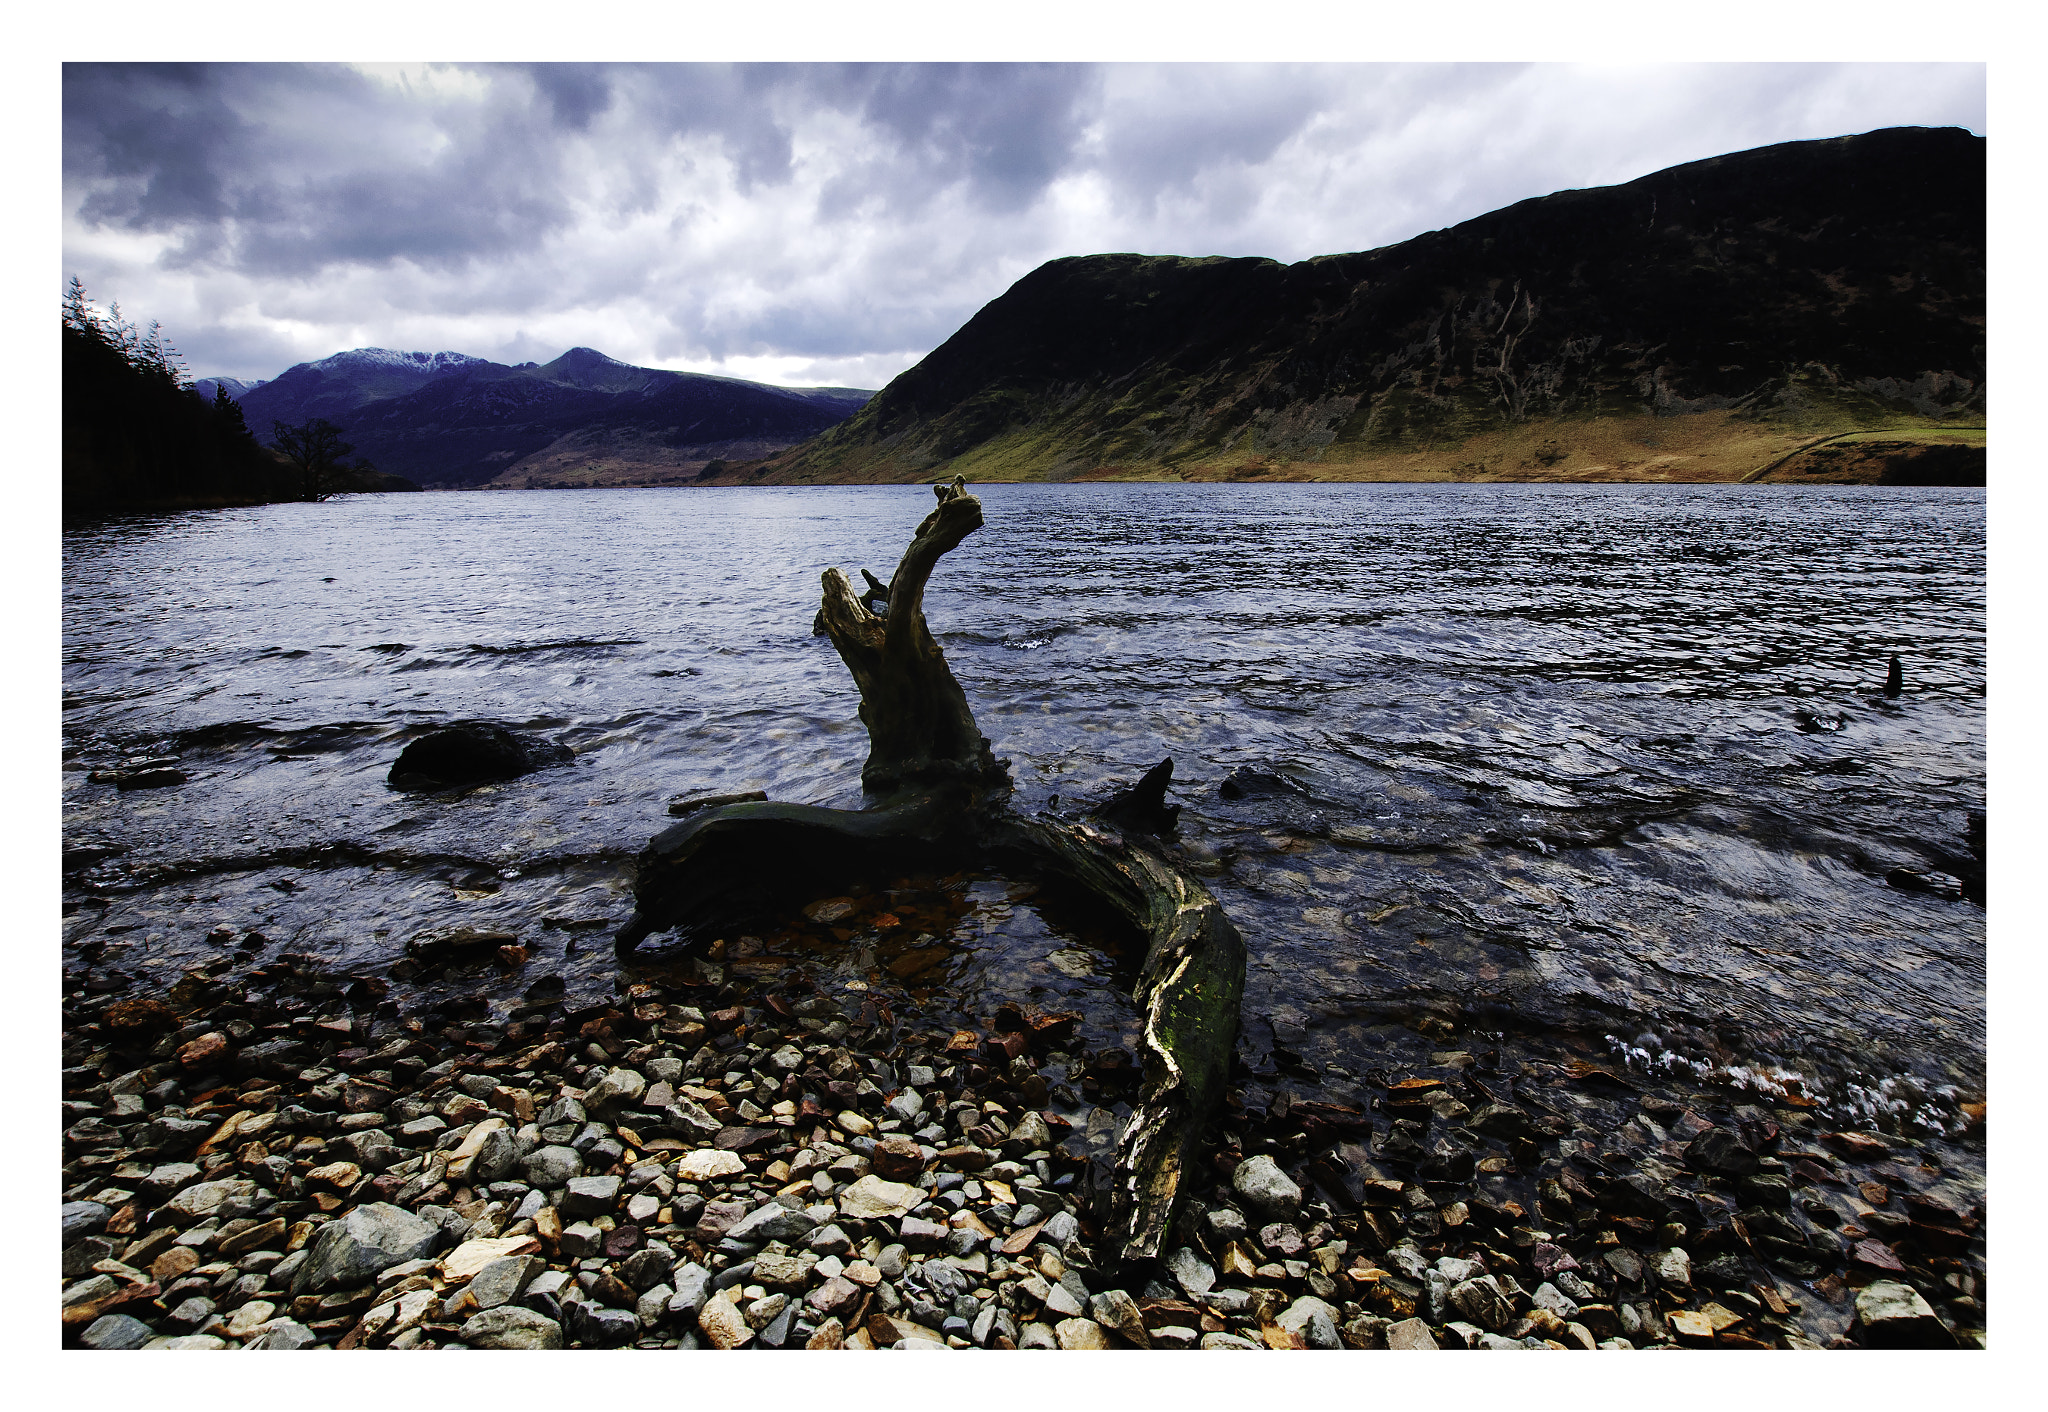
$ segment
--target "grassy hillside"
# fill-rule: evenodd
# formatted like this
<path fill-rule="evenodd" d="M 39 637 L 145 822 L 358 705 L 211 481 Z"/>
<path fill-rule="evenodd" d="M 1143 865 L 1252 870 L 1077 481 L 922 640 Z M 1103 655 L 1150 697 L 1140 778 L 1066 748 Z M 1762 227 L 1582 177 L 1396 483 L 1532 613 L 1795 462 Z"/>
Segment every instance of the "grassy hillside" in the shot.
<path fill-rule="evenodd" d="M 757 482 L 911 481 L 961 473 L 972 479 L 1740 479 L 1817 436 L 1984 424 L 1984 141 L 1958 129 L 1893 129 L 1861 136 L 1772 147 L 1686 165 L 1617 187 L 1557 193 L 1377 251 L 1300 261 L 1107 255 L 1057 260 L 1028 275 L 848 420 L 786 454 L 706 479 Z"/>

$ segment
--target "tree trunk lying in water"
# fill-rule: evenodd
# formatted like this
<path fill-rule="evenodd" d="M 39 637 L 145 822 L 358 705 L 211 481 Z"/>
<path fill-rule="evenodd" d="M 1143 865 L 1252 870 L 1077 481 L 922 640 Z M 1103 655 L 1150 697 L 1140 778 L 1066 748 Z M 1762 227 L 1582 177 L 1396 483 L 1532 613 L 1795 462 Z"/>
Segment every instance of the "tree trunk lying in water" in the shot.
<path fill-rule="evenodd" d="M 805 884 L 885 869 L 977 861 L 1069 882 L 1095 896 L 1143 933 L 1147 952 L 1132 996 L 1144 1017 L 1141 1089 L 1118 1144 L 1103 1250 L 1126 1263 L 1163 1256 L 1185 1170 L 1197 1158 L 1205 1127 L 1224 1093 L 1237 1031 L 1245 964 L 1244 941 L 1215 898 L 1171 860 L 1162 838 L 1172 833 L 1178 808 L 1164 804 L 1170 759 L 1084 821 L 1013 812 L 1007 763 L 995 758 L 922 615 L 924 588 L 939 559 L 983 523 L 980 503 L 956 481 L 935 487 L 939 505 L 921 524 L 887 588 L 884 614 L 873 613 L 837 567 L 824 571 L 820 621 L 860 688 L 871 750 L 862 775 L 870 806 L 856 812 L 769 801 L 709 808 L 655 837 L 637 862 L 636 913 L 617 938 L 623 953 L 658 929 L 711 925 L 763 880 L 785 899 Z"/>

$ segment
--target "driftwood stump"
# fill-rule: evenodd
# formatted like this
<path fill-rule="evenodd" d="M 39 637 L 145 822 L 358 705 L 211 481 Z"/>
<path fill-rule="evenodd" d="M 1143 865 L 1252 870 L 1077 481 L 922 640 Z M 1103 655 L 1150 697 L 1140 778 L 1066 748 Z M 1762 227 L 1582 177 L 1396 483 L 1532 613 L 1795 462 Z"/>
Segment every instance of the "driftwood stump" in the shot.
<path fill-rule="evenodd" d="M 825 569 L 819 621 L 855 679 L 872 748 L 861 777 L 870 803 L 858 812 L 775 802 L 736 803 L 704 810 L 655 837 L 636 862 L 635 915 L 617 937 L 623 953 L 658 929 L 711 925 L 749 889 L 764 886 L 785 898 L 804 885 L 883 869 L 976 863 L 1047 875 L 1089 892 L 1138 928 L 1147 949 L 1133 996 L 1144 1017 L 1142 1084 L 1117 1146 L 1102 1254 L 1117 1264 L 1163 1256 L 1186 1169 L 1197 1159 L 1205 1128 L 1224 1094 L 1237 1030 L 1245 963 L 1244 941 L 1213 896 L 1174 862 L 1169 842 L 1178 809 L 1163 802 L 1172 761 L 1155 766 L 1140 783 L 1079 821 L 1013 812 L 1007 762 L 996 759 L 922 614 L 924 588 L 940 558 L 983 524 L 981 504 L 957 479 L 935 487 L 938 505 L 921 523 L 883 594 L 870 574 L 864 596 L 838 568 Z"/>

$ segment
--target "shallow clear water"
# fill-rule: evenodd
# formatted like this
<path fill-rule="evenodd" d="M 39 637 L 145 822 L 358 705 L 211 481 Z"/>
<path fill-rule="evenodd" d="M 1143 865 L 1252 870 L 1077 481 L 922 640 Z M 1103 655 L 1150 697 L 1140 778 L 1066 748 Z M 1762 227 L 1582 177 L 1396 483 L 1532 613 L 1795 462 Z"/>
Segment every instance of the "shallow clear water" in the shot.
<path fill-rule="evenodd" d="M 1257 1073 L 1339 1096 L 1416 1051 L 1418 1017 L 1440 1015 L 1477 1043 L 1570 1047 L 1648 1066 L 1795 1074 L 1843 1117 L 1891 1102 L 1936 1122 L 1983 1088 L 1983 912 L 1968 900 L 1888 886 L 1888 870 L 1957 871 L 1984 794 L 1984 498 L 1981 490 L 1736 486 L 978 486 L 988 524 L 940 565 L 926 613 L 1027 808 L 1095 799 L 1171 754 L 1186 836 L 1250 945 L 1244 1054 Z M 165 973 L 220 950 L 206 932 L 224 922 L 352 966 L 384 965 L 419 930 L 455 924 L 511 926 L 574 976 L 609 985 L 620 971 L 600 937 L 631 910 L 624 868 L 681 793 L 759 788 L 786 800 L 853 805 L 866 746 L 853 686 L 827 640 L 810 634 L 823 566 L 887 574 L 931 497 L 922 487 L 407 495 L 107 522 L 65 533 L 66 828 L 72 902 L 66 938 L 107 942 L 103 964 Z M 383 779 L 406 738 L 466 716 L 544 732 L 577 750 L 574 764 L 449 799 L 398 794 Z M 192 782 L 128 795 L 86 780 L 87 770 L 174 753 Z M 1218 787 L 1236 766 L 1278 774 L 1295 788 L 1228 801 Z M 1087 944 L 1037 923 L 1012 931 L 1024 949 Z M 1904 695 L 1876 700 L 1891 653 L 1904 661 Z M 934 974 L 949 986 L 972 979 L 958 955 Z"/>

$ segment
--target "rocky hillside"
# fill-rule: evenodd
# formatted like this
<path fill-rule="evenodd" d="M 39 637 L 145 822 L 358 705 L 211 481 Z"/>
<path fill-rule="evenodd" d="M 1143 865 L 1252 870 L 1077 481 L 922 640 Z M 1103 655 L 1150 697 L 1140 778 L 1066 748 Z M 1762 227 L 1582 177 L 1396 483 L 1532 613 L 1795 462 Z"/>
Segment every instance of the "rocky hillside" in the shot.
<path fill-rule="evenodd" d="M 751 474 L 774 480 L 904 480 L 962 472 L 973 478 L 1068 478 L 1151 474 L 1212 477 L 1736 478 L 1802 441 L 1831 430 L 1981 423 L 1984 411 L 1985 141 L 1963 130 L 1904 128 L 1749 151 L 1673 168 L 1620 186 L 1556 193 L 1375 251 L 1300 261 L 1111 254 L 1055 260 L 1026 276 L 848 421 Z"/>
<path fill-rule="evenodd" d="M 504 365 L 460 354 L 358 349 L 295 367 L 236 396 L 251 427 L 267 441 L 272 423 L 324 418 L 340 426 L 358 453 L 384 470 L 428 486 L 455 487 L 492 482 L 523 484 L 624 483 L 689 479 L 715 458 L 773 455 L 846 418 L 872 394 L 855 388 L 790 389 L 712 376 L 633 367 L 589 348 L 575 348 L 546 364 Z"/>

